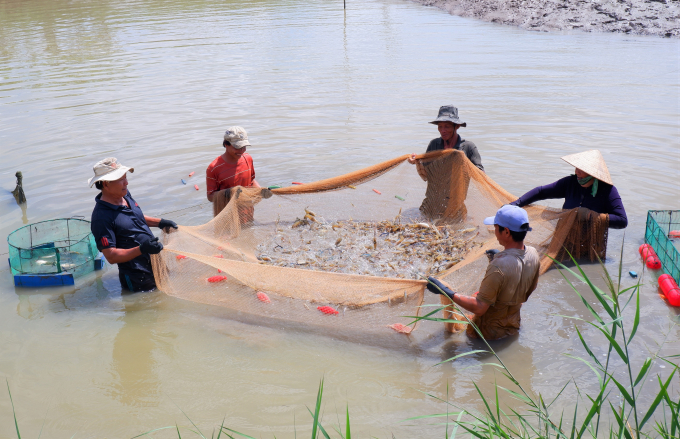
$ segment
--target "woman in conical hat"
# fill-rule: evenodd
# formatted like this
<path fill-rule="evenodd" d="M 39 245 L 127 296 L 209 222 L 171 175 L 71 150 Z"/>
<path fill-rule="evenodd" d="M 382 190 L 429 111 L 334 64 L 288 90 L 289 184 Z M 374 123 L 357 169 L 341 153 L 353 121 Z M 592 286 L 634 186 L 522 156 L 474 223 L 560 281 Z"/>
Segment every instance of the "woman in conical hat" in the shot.
<path fill-rule="evenodd" d="M 579 208 L 579 217 L 586 217 L 589 210 L 608 217 L 609 228 L 620 229 L 627 227 L 628 222 L 625 210 L 620 196 L 613 182 L 601 153 L 597 150 L 592 150 L 561 157 L 564 161 L 575 167 L 575 174 L 563 178 L 553 183 L 532 189 L 510 204 L 522 207 L 540 200 L 565 198 L 563 209 Z"/>

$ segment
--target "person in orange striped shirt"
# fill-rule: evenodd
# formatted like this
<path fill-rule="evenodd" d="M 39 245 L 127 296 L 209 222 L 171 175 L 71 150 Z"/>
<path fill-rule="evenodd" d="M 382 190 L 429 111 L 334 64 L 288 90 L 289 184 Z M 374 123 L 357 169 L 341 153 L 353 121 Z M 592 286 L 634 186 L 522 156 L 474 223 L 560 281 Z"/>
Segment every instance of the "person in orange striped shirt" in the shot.
<path fill-rule="evenodd" d="M 225 148 L 225 152 L 210 163 L 206 171 L 207 199 L 212 202 L 214 193 L 218 191 L 238 186 L 249 187 L 261 187 L 255 179 L 255 173 L 252 157 L 246 151 L 247 147 L 250 146 L 247 133 L 244 128 L 237 126 L 232 126 L 225 132 L 223 144 Z"/>

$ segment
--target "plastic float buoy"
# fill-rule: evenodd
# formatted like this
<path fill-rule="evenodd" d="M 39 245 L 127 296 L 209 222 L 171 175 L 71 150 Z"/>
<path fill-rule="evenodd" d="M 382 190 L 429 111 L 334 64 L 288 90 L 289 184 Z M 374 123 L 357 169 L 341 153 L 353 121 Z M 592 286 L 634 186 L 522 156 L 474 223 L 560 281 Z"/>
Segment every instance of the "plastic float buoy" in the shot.
<path fill-rule="evenodd" d="M 680 307 L 680 288 L 672 277 L 668 274 L 662 274 L 658 279 L 659 287 L 668 301 L 670 305 L 676 307 Z"/>
<path fill-rule="evenodd" d="M 642 244 L 639 249 L 639 251 L 648 268 L 654 270 L 661 269 L 661 263 L 657 255 L 651 245 L 647 244 Z"/>
<path fill-rule="evenodd" d="M 669 232 L 669 237 L 672 238 L 680 238 L 680 230 L 673 230 Z"/>
<path fill-rule="evenodd" d="M 221 282 L 227 280 L 227 276 L 215 275 L 216 276 L 209 277 L 207 280 L 208 282 L 213 283 Z"/>

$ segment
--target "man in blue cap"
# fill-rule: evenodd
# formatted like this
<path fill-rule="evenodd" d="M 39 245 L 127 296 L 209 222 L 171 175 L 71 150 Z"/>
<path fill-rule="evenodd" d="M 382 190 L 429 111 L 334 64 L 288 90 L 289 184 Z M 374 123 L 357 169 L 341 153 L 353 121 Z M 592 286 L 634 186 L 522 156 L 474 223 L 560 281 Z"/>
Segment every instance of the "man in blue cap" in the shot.
<path fill-rule="evenodd" d="M 486 218 L 483 224 L 494 225 L 496 239 L 504 250 L 496 254 L 490 262 L 480 286 L 479 292 L 472 296 L 459 295 L 438 280 L 430 276 L 427 288 L 433 292 L 446 295 L 455 303 L 474 314 L 473 321 L 486 340 L 498 339 L 516 334 L 520 327 L 520 308 L 537 286 L 540 264 L 539 256 L 535 248 L 523 245 L 526 235 L 531 229 L 526 211 L 518 206 L 506 205 L 498 210 L 495 216 Z M 472 326 L 468 326 L 467 333 L 469 337 L 478 337 L 477 333 Z"/>

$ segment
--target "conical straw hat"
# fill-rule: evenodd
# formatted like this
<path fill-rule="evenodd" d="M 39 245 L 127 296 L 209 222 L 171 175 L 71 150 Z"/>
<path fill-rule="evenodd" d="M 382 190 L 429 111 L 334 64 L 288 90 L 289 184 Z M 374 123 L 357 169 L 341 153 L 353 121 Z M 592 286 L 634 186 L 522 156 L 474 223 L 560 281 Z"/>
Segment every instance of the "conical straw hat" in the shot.
<path fill-rule="evenodd" d="M 585 172 L 599 180 L 609 184 L 613 185 L 611 177 L 603 157 L 601 153 L 597 150 L 591 150 L 562 157 L 561 159 L 575 167 Z"/>

